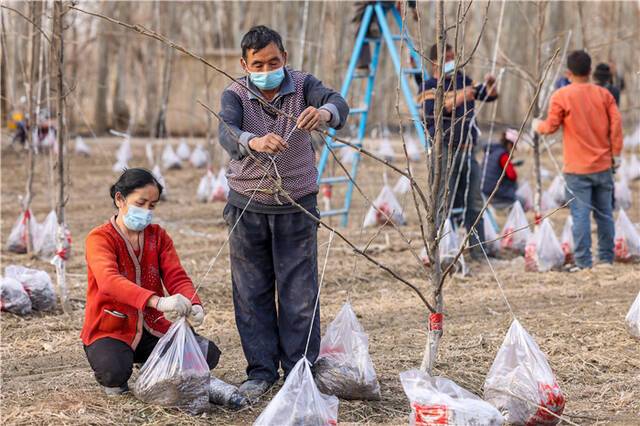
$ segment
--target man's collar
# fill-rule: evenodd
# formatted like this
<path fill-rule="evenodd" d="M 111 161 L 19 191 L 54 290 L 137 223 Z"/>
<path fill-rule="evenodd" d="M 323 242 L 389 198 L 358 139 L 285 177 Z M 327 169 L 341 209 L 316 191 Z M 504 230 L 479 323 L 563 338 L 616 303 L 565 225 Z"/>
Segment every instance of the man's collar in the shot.
<path fill-rule="evenodd" d="M 280 86 L 279 90 L 277 94 L 272 101 L 282 96 L 290 94 L 295 92 L 295 87 L 291 76 L 288 67 L 284 67 L 284 78 Z M 260 91 L 251 81 L 247 76 L 246 80 L 247 82 L 247 86 L 252 90 L 248 92 L 248 99 L 257 99 L 257 96 L 253 92 L 258 93 L 265 100 Z"/>

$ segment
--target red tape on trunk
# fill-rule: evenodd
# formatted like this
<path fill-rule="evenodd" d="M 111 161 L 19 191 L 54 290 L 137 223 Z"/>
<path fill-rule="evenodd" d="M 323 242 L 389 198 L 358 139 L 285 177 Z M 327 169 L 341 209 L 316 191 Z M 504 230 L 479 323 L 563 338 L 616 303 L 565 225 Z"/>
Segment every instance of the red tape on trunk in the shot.
<path fill-rule="evenodd" d="M 432 331 L 442 331 L 443 323 L 443 314 L 441 313 L 431 313 L 429 316 L 429 330 Z"/>

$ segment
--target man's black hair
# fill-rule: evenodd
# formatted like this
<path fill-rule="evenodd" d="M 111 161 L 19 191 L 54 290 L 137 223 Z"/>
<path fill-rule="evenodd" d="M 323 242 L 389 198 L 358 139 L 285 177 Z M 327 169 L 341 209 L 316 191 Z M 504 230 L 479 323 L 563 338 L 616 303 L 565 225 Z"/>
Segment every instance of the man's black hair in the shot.
<path fill-rule="evenodd" d="M 429 59 L 434 62 L 436 62 L 438 57 L 438 46 L 437 44 L 433 44 L 430 49 L 429 55 Z M 452 46 L 448 44 L 446 44 L 446 52 L 448 52 L 452 50 Z"/>
<path fill-rule="evenodd" d="M 253 52 L 261 50 L 271 43 L 275 43 L 279 50 L 284 53 L 285 51 L 281 37 L 278 32 L 263 25 L 259 25 L 251 28 L 243 37 L 241 42 L 242 56 L 246 61 L 248 51 L 250 48 Z"/>
<path fill-rule="evenodd" d="M 610 67 L 607 63 L 599 63 L 596 67 L 593 73 L 593 78 L 598 82 L 602 84 L 611 83 L 612 77 L 612 73 Z"/>
<path fill-rule="evenodd" d="M 574 75 L 583 77 L 589 75 L 591 71 L 591 59 L 589 55 L 586 51 L 582 50 L 577 50 L 570 53 L 567 58 L 567 67 Z"/>

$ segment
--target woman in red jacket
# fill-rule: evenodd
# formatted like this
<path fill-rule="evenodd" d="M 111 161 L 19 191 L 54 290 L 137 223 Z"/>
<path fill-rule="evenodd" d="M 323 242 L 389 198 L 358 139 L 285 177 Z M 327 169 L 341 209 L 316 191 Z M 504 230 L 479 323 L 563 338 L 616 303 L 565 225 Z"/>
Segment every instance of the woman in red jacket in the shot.
<path fill-rule="evenodd" d="M 87 358 L 98 382 L 109 396 L 126 392 L 134 363 L 144 363 L 162 335 L 166 333 L 171 324 L 167 317 L 187 316 L 191 326 L 199 326 L 204 321 L 204 311 L 191 280 L 182 267 L 171 238 L 159 225 L 151 224 L 152 213 L 160 198 L 163 188 L 149 171 L 139 168 L 133 168 L 125 171 L 111 188 L 111 196 L 118 211 L 109 221 L 93 229 L 86 238 L 86 254 L 88 281 L 84 323 L 81 336 Z M 242 397 L 218 379 L 212 378 L 211 402 L 243 405 Z M 196 335 L 210 368 L 215 368 L 221 353 L 214 343 Z M 236 394 L 233 398 L 220 399 L 221 395 L 214 391 L 222 391 L 226 394 Z"/>

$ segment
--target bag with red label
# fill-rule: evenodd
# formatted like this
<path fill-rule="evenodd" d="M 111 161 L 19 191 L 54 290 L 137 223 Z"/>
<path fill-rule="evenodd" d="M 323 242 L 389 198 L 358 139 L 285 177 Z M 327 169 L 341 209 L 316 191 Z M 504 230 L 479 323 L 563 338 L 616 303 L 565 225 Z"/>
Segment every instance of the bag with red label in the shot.
<path fill-rule="evenodd" d="M 500 412 L 490 404 L 477 396 L 459 386 L 451 380 L 441 377 L 431 377 L 427 373 L 414 369 L 400 373 L 400 380 L 411 405 L 410 425 L 423 426 L 452 425 L 484 425 L 488 426 L 501 425 L 505 422 Z"/>
<path fill-rule="evenodd" d="M 224 168 L 222 168 L 219 172 L 215 181 L 215 183 L 212 189 L 211 201 L 227 201 L 229 191 L 229 187 Z"/>
<path fill-rule="evenodd" d="M 572 230 L 573 220 L 571 216 L 568 216 L 565 222 L 562 233 L 561 240 L 561 244 L 562 250 L 565 256 L 564 264 L 572 264 L 574 261 L 574 242 Z"/>
<path fill-rule="evenodd" d="M 216 177 L 214 175 L 211 170 L 207 170 L 207 173 L 201 179 L 198 186 L 196 196 L 197 201 L 205 203 L 210 200 L 216 181 Z"/>
<path fill-rule="evenodd" d="M 548 218 L 546 218 L 534 233 L 529 236 L 525 250 L 525 270 L 531 272 L 545 272 L 554 269 L 560 268 L 564 263 L 565 259 L 565 255 Z"/>
<path fill-rule="evenodd" d="M 34 235 L 33 244 L 34 252 L 42 259 L 49 259 L 55 255 L 57 246 L 58 219 L 55 210 L 52 210 L 47 216 L 44 221 L 39 227 L 38 232 Z"/>
<path fill-rule="evenodd" d="M 629 219 L 627 215 L 623 209 L 621 209 L 615 224 L 614 253 L 616 261 L 627 262 L 634 262 L 640 260 L 640 235 Z"/>
<path fill-rule="evenodd" d="M 516 201 L 513 206 L 508 216 L 502 231 L 501 236 L 503 237 L 501 241 L 501 247 L 504 249 L 510 250 L 519 254 L 524 254 L 525 248 L 528 240 L 531 235 L 523 208 L 519 201 Z"/>
<path fill-rule="evenodd" d="M 38 234 L 39 226 L 30 209 L 26 211 L 20 214 L 13 227 L 7 240 L 7 250 L 14 253 L 23 254 L 27 252 L 28 242 L 33 243 L 36 234 Z"/>
<path fill-rule="evenodd" d="M 282 387 L 256 420 L 253 426 L 333 426 L 337 425 L 338 408 L 339 402 L 337 397 L 322 394 L 315 385 L 309 362 L 305 357 L 298 361 L 289 374 Z"/>
<path fill-rule="evenodd" d="M 388 185 L 384 185 L 378 197 L 374 200 L 373 205 L 369 209 L 365 217 L 363 227 L 368 227 L 376 225 L 383 225 L 389 222 L 393 222 L 397 225 L 403 225 L 406 223 L 403 210 L 392 191 Z"/>
<path fill-rule="evenodd" d="M 632 204 L 632 198 L 631 191 L 629 187 L 627 179 L 623 176 L 621 179 L 616 181 L 614 185 L 614 197 L 616 206 L 626 210 L 630 209 Z"/>
<path fill-rule="evenodd" d="M 640 294 L 639 292 L 636 298 L 628 312 L 625 318 L 625 323 L 628 330 L 631 335 L 636 338 L 640 340 Z"/>
<path fill-rule="evenodd" d="M 497 354 L 493 364 L 484 383 L 484 399 L 492 404 L 505 415 L 506 422 L 518 425 L 531 425 L 550 426 L 559 423 L 559 418 L 551 414 L 546 409 L 559 416 L 563 413 L 565 402 L 565 397 L 558 385 L 556 378 L 545 356 L 534 340 L 521 325 L 518 321 L 514 319 Z"/>
<path fill-rule="evenodd" d="M 358 321 L 350 303 L 345 303 L 336 317 L 329 325 L 321 341 L 319 357 L 314 365 L 315 381 L 320 392 L 345 399 L 356 400 L 380 400 L 380 388 L 368 349 L 368 336 Z"/>

